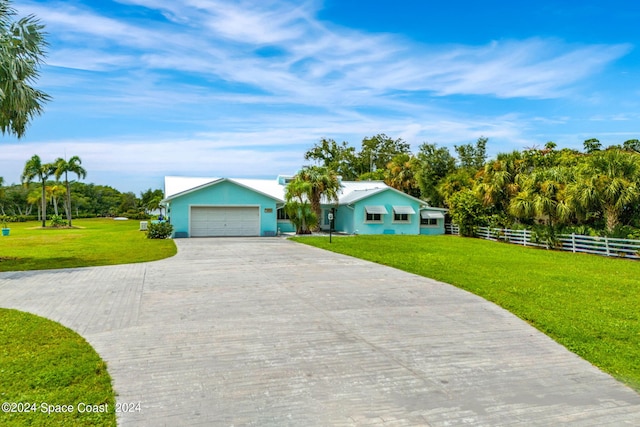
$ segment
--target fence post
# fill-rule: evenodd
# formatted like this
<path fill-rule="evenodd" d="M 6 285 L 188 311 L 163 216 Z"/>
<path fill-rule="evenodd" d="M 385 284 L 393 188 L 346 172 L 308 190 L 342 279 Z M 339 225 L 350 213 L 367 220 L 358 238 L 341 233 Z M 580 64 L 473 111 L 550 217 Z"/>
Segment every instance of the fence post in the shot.
<path fill-rule="evenodd" d="M 571 234 L 572 248 L 572 252 L 574 253 L 576 252 L 576 248 L 575 233 L 573 233 Z"/>
<path fill-rule="evenodd" d="M 610 256 L 610 250 L 609 245 L 608 238 L 609 237 L 605 236 L 605 240 L 606 254 L 608 256 Z"/>
<path fill-rule="evenodd" d="M 527 244 L 527 240 L 528 230 L 524 229 L 523 232 L 523 244 L 526 248 Z"/>

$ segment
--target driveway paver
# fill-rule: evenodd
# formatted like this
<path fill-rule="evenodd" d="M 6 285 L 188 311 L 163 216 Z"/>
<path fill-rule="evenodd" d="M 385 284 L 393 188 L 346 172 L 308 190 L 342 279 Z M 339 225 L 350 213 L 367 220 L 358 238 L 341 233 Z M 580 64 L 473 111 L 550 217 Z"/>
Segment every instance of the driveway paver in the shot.
<path fill-rule="evenodd" d="M 139 411 L 117 415 L 120 426 L 349 426 L 564 425 L 597 426 L 640 425 L 640 396 L 501 308 L 447 284 L 277 238 L 177 239 L 178 255 L 169 259 L 145 264 L 0 274 L 0 306 L 20 309 L 56 320 L 82 334 L 107 362 L 120 403 L 140 403 Z"/>

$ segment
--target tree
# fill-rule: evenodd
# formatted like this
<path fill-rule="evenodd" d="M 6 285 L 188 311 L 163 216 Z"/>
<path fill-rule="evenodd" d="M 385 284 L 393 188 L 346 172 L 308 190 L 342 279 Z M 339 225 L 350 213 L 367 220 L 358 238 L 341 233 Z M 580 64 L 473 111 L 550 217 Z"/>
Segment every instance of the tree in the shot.
<path fill-rule="evenodd" d="M 43 30 L 44 26 L 33 16 L 29 16 L 13 21 L 16 13 L 11 7 L 9 0 L 0 0 L 0 129 L 3 134 L 13 134 L 19 138 L 23 137 L 27 125 L 35 115 L 40 115 L 43 111 L 43 104 L 51 99 L 49 95 L 31 86 L 39 74 L 39 68 L 44 56 L 44 50 L 46 43 Z"/>
<path fill-rule="evenodd" d="M 640 200 L 640 156 L 635 153 L 614 149 L 602 151 L 597 151 L 586 157 L 578 167 L 576 180 L 567 189 L 570 199 L 580 208 L 588 210 L 595 210 L 603 214 L 606 224 L 607 231 L 611 233 L 620 222 L 621 215 L 625 209 L 631 207 Z"/>
<path fill-rule="evenodd" d="M 602 145 L 599 140 L 595 138 L 591 138 L 584 141 L 583 145 L 585 153 L 589 154 L 593 153 L 597 151 L 601 151 L 602 147 Z"/>
<path fill-rule="evenodd" d="M 43 164 L 39 156 L 34 154 L 31 159 L 26 162 L 21 178 L 22 184 L 27 184 L 37 177 L 42 186 L 41 201 L 42 223 L 42 227 L 46 227 L 46 180 L 53 172 L 53 165 L 49 164 Z"/>
<path fill-rule="evenodd" d="M 62 158 L 58 158 L 54 163 L 54 173 L 56 180 L 59 180 L 62 175 L 64 175 L 64 181 L 66 189 L 65 211 L 67 217 L 68 225 L 72 226 L 71 192 L 68 176 L 68 173 L 74 173 L 80 179 L 84 179 L 86 176 L 86 170 L 81 165 L 81 159 L 77 156 L 73 156 L 67 161 Z"/>
<path fill-rule="evenodd" d="M 386 167 L 384 180 L 386 184 L 398 190 L 415 197 L 420 197 L 420 189 L 416 179 L 417 159 L 409 154 L 398 154 L 388 163 Z"/>
<path fill-rule="evenodd" d="M 511 199 L 519 190 L 517 178 L 521 173 L 524 165 L 524 161 L 520 152 L 515 151 L 508 154 L 503 153 L 499 154 L 495 160 L 486 163 L 483 169 L 480 173 L 475 188 L 485 207 L 490 207 L 498 214 L 506 212 Z"/>
<path fill-rule="evenodd" d="M 482 169 L 486 160 L 486 145 L 489 139 L 481 136 L 476 142 L 475 146 L 471 144 L 466 144 L 459 146 L 453 146 L 458 155 L 458 159 L 460 163 L 460 167 L 473 170 L 478 170 Z"/>
<path fill-rule="evenodd" d="M 631 140 L 626 140 L 623 144 L 623 149 L 627 151 L 633 151 L 639 153 L 640 153 L 640 140 L 636 139 L 629 139 Z"/>
<path fill-rule="evenodd" d="M 317 217 L 314 213 L 309 202 L 309 195 L 312 190 L 310 182 L 302 179 L 297 176 L 287 184 L 285 192 L 285 202 L 284 209 L 290 220 L 295 227 L 297 234 L 305 234 L 309 233 L 309 224 L 315 224 L 317 221 Z"/>
<path fill-rule="evenodd" d="M 340 182 L 336 173 L 326 167 L 312 166 L 307 166 L 300 170 L 296 176 L 296 178 L 309 184 L 307 196 L 312 210 L 316 217 L 316 223 L 311 225 L 312 230 L 318 229 L 318 222 L 321 217 L 321 200 L 324 196 L 329 203 L 338 201 L 338 196 L 341 186 Z"/>
<path fill-rule="evenodd" d="M 51 204 L 52 204 L 54 208 L 54 212 L 55 216 L 59 216 L 58 205 L 58 200 L 62 197 L 64 197 L 66 192 L 64 187 L 62 187 L 59 185 L 50 185 L 45 187 L 45 191 L 47 200 L 51 200 Z"/>
<path fill-rule="evenodd" d="M 393 139 L 384 134 L 379 134 L 370 138 L 366 136 L 362 142 L 362 148 L 358 155 L 356 170 L 359 176 L 368 172 L 370 173 L 380 169 L 384 170 L 389 162 L 398 154 L 410 154 L 410 145 L 401 139 Z"/>
<path fill-rule="evenodd" d="M 521 190 L 511 201 L 509 208 L 510 214 L 523 219 L 546 218 L 547 225 L 551 228 L 558 224 L 567 222 L 574 213 L 566 198 L 566 184 L 571 181 L 569 169 L 561 167 L 554 167 L 547 169 L 539 169 L 530 174 L 519 176 Z"/>
<path fill-rule="evenodd" d="M 437 144 L 430 144 L 426 142 L 419 146 L 419 151 L 416 156 L 417 161 L 416 168 L 416 177 L 422 198 L 426 200 L 433 206 L 444 206 L 444 199 L 437 190 L 439 183 L 449 174 L 455 170 L 455 159 L 446 147 L 437 147 Z"/>
<path fill-rule="evenodd" d="M 478 226 L 486 225 L 486 211 L 482 204 L 478 199 L 475 193 L 471 189 L 466 189 L 453 194 L 449 200 L 450 210 L 449 212 L 454 223 L 458 225 L 461 236 L 474 236 Z"/>
<path fill-rule="evenodd" d="M 355 180 L 358 176 L 355 169 L 356 159 L 355 148 L 350 146 L 344 141 L 339 145 L 332 139 L 322 138 L 319 143 L 315 145 L 304 154 L 305 160 L 311 160 L 316 161 L 319 165 L 335 171 L 339 175 L 346 180 Z"/>

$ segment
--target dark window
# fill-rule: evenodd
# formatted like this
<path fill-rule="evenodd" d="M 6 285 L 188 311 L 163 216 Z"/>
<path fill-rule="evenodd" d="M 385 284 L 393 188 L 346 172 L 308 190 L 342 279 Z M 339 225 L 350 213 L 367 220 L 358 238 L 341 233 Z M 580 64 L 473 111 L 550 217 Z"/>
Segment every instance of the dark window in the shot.
<path fill-rule="evenodd" d="M 381 215 L 382 214 L 377 213 L 373 214 L 371 213 L 367 213 L 366 216 L 366 221 L 378 221 L 378 222 L 382 220 Z"/>
<path fill-rule="evenodd" d="M 421 225 L 437 225 L 437 218 L 421 218 Z"/>
<path fill-rule="evenodd" d="M 289 217 L 283 208 L 277 210 L 277 219 L 280 220 L 287 220 L 291 219 Z"/>
<path fill-rule="evenodd" d="M 395 213 L 394 216 L 394 221 L 402 221 L 406 222 L 409 221 L 409 215 L 407 214 L 401 214 Z"/>

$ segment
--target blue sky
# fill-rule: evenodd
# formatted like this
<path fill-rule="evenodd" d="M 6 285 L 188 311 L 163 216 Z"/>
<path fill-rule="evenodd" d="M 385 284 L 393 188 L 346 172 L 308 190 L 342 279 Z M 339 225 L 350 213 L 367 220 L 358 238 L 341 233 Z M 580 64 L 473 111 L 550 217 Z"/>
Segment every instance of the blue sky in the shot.
<path fill-rule="evenodd" d="M 0 136 L 4 154 L 0 160 L 0 174 L 7 183 L 18 182 L 25 161 L 36 153 L 46 162 L 62 156 L 80 155 L 88 174 L 86 181 L 135 192 L 162 187 L 164 175 L 262 177 L 293 173 L 304 164 L 303 153 L 323 137 L 348 142 L 359 149 L 362 138 L 381 133 L 410 142 L 414 151 L 425 141 L 451 148 L 487 136 L 490 155 L 554 141 L 561 147 L 580 148 L 585 139 L 597 137 L 605 146 L 640 137 L 640 62 L 637 25 L 640 19 L 640 1 L 506 1 L 358 0 L 292 1 L 270 0 L 83 0 L 43 1 L 13 0 L 19 15 L 34 14 L 43 21 L 49 34 L 48 57 L 37 86 L 53 96 L 43 116 L 35 119 L 22 140 Z"/>

